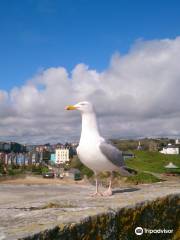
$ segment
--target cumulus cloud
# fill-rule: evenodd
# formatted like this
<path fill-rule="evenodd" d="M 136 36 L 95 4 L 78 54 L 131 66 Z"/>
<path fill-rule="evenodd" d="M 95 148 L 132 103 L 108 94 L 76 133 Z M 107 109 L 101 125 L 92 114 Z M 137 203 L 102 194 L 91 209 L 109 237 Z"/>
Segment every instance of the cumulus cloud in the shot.
<path fill-rule="evenodd" d="M 179 65 L 180 57 L 180 37 L 172 40 L 168 39 L 149 41 L 144 41 L 140 40 L 135 43 L 127 54 L 123 55 L 117 53 L 113 55 L 108 68 L 102 72 L 92 69 L 82 63 L 75 66 L 70 74 L 64 67 L 51 68 L 46 69 L 36 75 L 22 86 L 18 88 L 13 88 L 9 93 L 0 89 L 0 125 L 1 139 L 14 139 L 26 142 L 50 142 L 72 140 L 78 139 L 81 125 L 79 113 L 63 111 L 65 106 L 83 100 L 88 100 L 94 103 L 99 119 L 100 128 L 103 135 L 109 138 L 116 137 L 169 136 L 180 136 L 180 106 L 179 102 L 180 78 L 180 69 Z"/>

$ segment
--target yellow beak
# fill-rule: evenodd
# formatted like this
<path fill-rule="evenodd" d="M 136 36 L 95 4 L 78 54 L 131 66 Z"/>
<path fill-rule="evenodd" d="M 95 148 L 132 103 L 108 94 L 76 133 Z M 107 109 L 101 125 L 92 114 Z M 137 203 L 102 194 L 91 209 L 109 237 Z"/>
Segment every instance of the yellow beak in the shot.
<path fill-rule="evenodd" d="M 66 107 L 65 106 L 65 110 L 76 110 L 78 108 L 74 107 L 76 106 L 70 105 Z"/>

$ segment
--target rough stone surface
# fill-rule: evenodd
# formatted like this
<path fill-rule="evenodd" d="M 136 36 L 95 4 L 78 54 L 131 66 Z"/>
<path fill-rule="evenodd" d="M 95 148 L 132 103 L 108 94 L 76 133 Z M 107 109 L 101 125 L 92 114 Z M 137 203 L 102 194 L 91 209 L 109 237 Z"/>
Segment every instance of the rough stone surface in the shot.
<path fill-rule="evenodd" d="M 116 189 L 114 191 L 114 195 L 110 197 L 90 197 L 88 194 L 94 191 L 94 186 L 89 185 L 75 184 L 61 185 L 57 184 L 41 185 L 22 185 L 0 184 L 0 240 L 9 239 L 7 240 L 20 239 L 59 239 L 63 240 L 74 239 L 92 240 L 109 239 L 120 239 L 127 240 L 136 239 L 172 239 L 176 240 L 180 239 L 178 228 L 180 224 L 178 216 L 180 216 L 180 182 L 163 182 L 161 183 L 141 185 Z M 137 226 L 154 229 L 173 229 L 173 234 L 144 234 L 142 238 L 134 234 L 134 230 Z"/>

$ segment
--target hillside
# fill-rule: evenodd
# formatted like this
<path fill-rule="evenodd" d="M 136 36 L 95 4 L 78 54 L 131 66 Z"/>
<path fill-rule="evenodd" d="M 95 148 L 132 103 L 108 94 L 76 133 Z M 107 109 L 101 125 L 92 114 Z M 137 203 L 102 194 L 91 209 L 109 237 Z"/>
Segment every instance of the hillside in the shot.
<path fill-rule="evenodd" d="M 141 171 L 148 171 L 156 173 L 163 173 L 167 170 L 163 167 L 165 166 L 170 162 L 174 163 L 176 166 L 180 167 L 180 155 L 165 155 L 158 152 L 140 151 L 136 150 L 132 152 L 135 154 L 135 158 L 130 159 L 126 160 L 127 166 L 136 170 Z"/>

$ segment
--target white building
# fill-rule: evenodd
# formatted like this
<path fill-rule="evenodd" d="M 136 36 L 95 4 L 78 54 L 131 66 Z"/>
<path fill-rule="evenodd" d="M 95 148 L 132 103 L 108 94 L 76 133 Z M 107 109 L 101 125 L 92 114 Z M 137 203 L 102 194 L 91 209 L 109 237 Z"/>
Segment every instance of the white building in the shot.
<path fill-rule="evenodd" d="M 141 142 L 139 141 L 138 143 L 137 150 L 142 150 Z"/>
<path fill-rule="evenodd" d="M 69 161 L 69 149 L 65 148 L 58 148 L 60 149 L 56 149 L 56 161 L 55 159 L 56 164 L 59 164 L 64 163 Z"/>
<path fill-rule="evenodd" d="M 160 152 L 163 154 L 179 154 L 179 147 L 177 146 L 175 146 L 169 143 L 168 146 L 163 148 Z"/>

